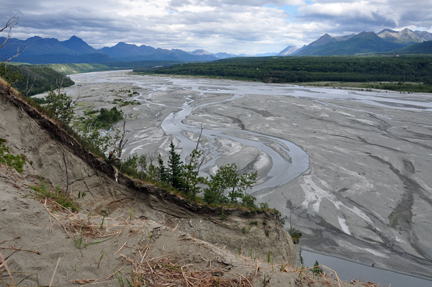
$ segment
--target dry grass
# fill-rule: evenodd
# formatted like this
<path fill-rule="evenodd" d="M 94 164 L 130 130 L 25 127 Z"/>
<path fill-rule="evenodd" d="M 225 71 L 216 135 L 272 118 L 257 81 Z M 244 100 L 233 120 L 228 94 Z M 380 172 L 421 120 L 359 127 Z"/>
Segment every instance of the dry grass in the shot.
<path fill-rule="evenodd" d="M 80 234 L 83 236 L 91 238 L 101 237 L 104 235 L 103 234 L 99 225 L 97 225 L 93 224 L 88 218 L 87 220 L 78 218 L 72 218 L 72 219 L 68 221 L 65 225 L 67 231 L 72 233 L 73 234 Z"/>
<path fill-rule="evenodd" d="M 234 275 L 222 270 L 209 268 L 200 270 L 192 268 L 192 264 L 186 265 L 181 265 L 174 261 L 169 257 L 162 258 L 157 260 L 153 259 L 148 261 L 143 258 L 140 261 L 121 255 L 131 266 L 127 275 L 125 275 L 119 271 L 114 274 L 118 281 L 120 286 L 131 286 L 135 287 L 144 286 L 194 286 L 211 287 L 215 286 L 226 287 L 230 286 L 247 287 L 253 287 L 252 282 L 254 278 L 253 273 L 246 277 L 240 274 Z"/>
<path fill-rule="evenodd" d="M 7 272 L 10 278 L 11 284 L 13 285 L 8 285 L 0 276 L 0 280 L 7 286 L 16 286 L 14 280 L 13 276 L 12 276 L 11 272 L 8 267 L 6 260 L 13 255 L 13 254 L 4 259 L 4 257 L 2 253 L 0 253 L 0 275 L 1 275 L 3 268 Z"/>
<path fill-rule="evenodd" d="M 16 253 L 20 254 L 22 252 L 30 252 L 40 254 L 37 250 L 31 250 L 19 248 L 15 246 L 14 241 L 21 237 L 17 237 L 12 239 L 0 242 L 0 245 L 7 242 L 11 242 L 9 246 L 0 246 L 0 250 L 4 250 L 6 251 L 0 254 L 0 282 L 4 284 L 5 287 L 12 287 L 21 286 L 20 284 L 30 277 L 34 277 L 33 279 L 37 282 L 37 286 L 39 286 L 37 273 L 18 272 L 12 271 L 10 265 L 13 265 L 13 260 L 11 264 L 8 263 Z M 14 250 L 10 254 L 6 256 L 5 253 L 8 250 Z"/>

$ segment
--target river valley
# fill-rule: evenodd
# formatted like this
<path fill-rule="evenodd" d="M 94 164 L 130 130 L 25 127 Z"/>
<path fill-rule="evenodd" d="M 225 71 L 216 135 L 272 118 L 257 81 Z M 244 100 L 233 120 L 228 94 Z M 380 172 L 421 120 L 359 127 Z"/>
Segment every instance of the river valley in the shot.
<path fill-rule="evenodd" d="M 76 112 L 82 115 L 86 110 L 114 107 L 116 99 L 138 103 L 120 108 L 130 117 L 127 122 L 128 142 L 123 155 L 144 154 L 154 158 L 160 153 L 167 157 L 170 140 L 174 142 L 183 159 L 194 149 L 202 127 L 201 149 L 206 153 L 206 161 L 202 168 L 203 172 L 210 174 L 222 165 L 235 162 L 242 171 L 258 171 L 258 182 L 250 192 L 261 202 L 266 202 L 287 217 L 285 228 L 294 227 L 302 232 L 301 243 L 304 249 L 347 259 L 367 265 L 420 276 L 432 280 L 432 180 L 430 173 L 432 166 L 432 94 L 403 94 L 395 92 L 315 88 L 289 85 L 182 77 L 166 77 L 131 75 L 126 70 L 72 75 L 75 85 L 65 91 L 77 101 Z"/>

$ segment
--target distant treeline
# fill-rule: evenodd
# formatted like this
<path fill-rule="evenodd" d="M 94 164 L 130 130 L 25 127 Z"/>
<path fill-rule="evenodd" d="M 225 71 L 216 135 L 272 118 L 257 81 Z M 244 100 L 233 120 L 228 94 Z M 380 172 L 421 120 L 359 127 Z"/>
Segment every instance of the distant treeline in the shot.
<path fill-rule="evenodd" d="M 57 89 L 61 84 L 61 87 L 68 87 L 73 85 L 74 83 L 70 78 L 63 75 L 48 67 L 41 66 L 19 65 L 11 66 L 12 70 L 16 70 L 23 76 L 23 80 L 15 83 L 14 87 L 18 89 L 22 94 L 30 96 L 48 91 L 52 89 Z"/>
<path fill-rule="evenodd" d="M 162 60 L 163 61 L 138 61 L 118 62 L 114 62 L 99 64 L 96 63 L 92 64 L 87 63 L 67 64 L 49 64 L 45 65 L 65 75 L 71 74 L 102 71 L 115 70 L 127 70 L 160 67 L 165 67 L 181 63 L 183 62 Z"/>
<path fill-rule="evenodd" d="M 426 89 L 420 91 L 427 91 L 432 92 L 432 56 L 386 56 L 352 57 L 341 56 L 339 57 L 273 57 L 251 58 L 233 58 L 204 63 L 189 63 L 154 69 L 135 69 L 134 72 L 161 74 L 173 74 L 214 77 L 220 77 L 232 79 L 260 81 L 271 83 L 297 83 L 327 81 L 354 82 L 414 82 L 423 84 L 415 86 L 419 89 Z"/>

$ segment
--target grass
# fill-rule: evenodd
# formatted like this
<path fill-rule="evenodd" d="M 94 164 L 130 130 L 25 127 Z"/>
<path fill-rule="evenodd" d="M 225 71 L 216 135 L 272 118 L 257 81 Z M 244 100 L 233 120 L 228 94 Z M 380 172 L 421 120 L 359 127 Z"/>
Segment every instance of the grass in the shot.
<path fill-rule="evenodd" d="M 43 179 L 42 177 L 40 180 L 40 184 L 35 186 L 34 186 L 29 187 L 36 192 L 35 196 L 39 198 L 46 198 L 53 201 L 58 204 L 61 208 L 65 209 L 69 209 L 73 212 L 75 212 L 79 211 L 80 207 L 78 203 L 72 198 L 68 195 L 62 192 L 61 189 L 57 186 L 55 190 L 51 190 L 47 185 Z"/>
<path fill-rule="evenodd" d="M 7 142 L 6 139 L 0 138 L 0 163 L 6 164 L 9 168 L 14 168 L 17 172 L 21 173 L 23 172 L 23 168 L 26 161 L 26 157 L 23 155 L 13 155 L 10 151 L 8 147 L 6 147 L 5 143 Z"/>
<path fill-rule="evenodd" d="M 99 71 L 103 71 L 110 70 L 110 67 L 107 66 L 102 64 L 89 64 L 81 63 L 79 64 L 49 64 L 45 65 L 47 66 L 58 72 L 66 75 L 71 74 L 82 73 Z"/>
<path fill-rule="evenodd" d="M 107 250 L 103 252 L 99 259 L 98 264 L 98 270 L 102 259 L 107 252 L 114 246 L 114 244 L 110 246 Z M 93 242 L 92 244 L 96 244 L 96 242 Z M 99 241 L 101 242 L 97 242 L 98 243 L 103 242 L 103 241 Z M 105 241 L 107 240 L 103 240 Z"/>

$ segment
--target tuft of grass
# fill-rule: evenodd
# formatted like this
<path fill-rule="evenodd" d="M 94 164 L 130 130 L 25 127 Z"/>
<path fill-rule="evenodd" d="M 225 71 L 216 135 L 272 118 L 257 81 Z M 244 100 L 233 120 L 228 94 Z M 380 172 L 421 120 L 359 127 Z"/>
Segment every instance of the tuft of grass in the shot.
<path fill-rule="evenodd" d="M 299 242 L 299 240 L 302 235 L 302 233 L 298 230 L 293 227 L 291 227 L 288 232 L 289 232 L 289 233 L 292 238 L 294 244 L 298 244 Z"/>
<path fill-rule="evenodd" d="M 22 173 L 23 169 L 26 159 L 25 155 L 14 155 L 10 152 L 9 148 L 5 146 L 6 140 L 7 139 L 0 138 L 0 163 L 6 164 L 9 168 L 14 168 L 17 172 Z"/>
<path fill-rule="evenodd" d="M 103 228 L 105 217 L 105 216 L 104 214 L 100 225 L 100 229 L 102 230 Z"/>
<path fill-rule="evenodd" d="M 104 256 L 114 245 L 114 244 L 110 246 L 107 250 L 103 252 L 99 259 L 98 264 L 97 262 L 98 266 L 98 270 L 99 269 L 101 261 Z M 100 243 L 99 241 L 98 243 Z"/>
<path fill-rule="evenodd" d="M 53 191 L 48 187 L 42 178 L 41 177 L 40 184 L 36 186 L 31 186 L 30 188 L 36 192 L 36 197 L 41 198 L 45 198 L 53 200 L 55 202 L 63 208 L 65 209 L 69 209 L 73 212 L 75 212 L 79 211 L 80 207 L 78 203 L 72 198 L 68 195 L 62 192 L 59 186 L 58 185 L 54 191 Z"/>
<path fill-rule="evenodd" d="M 81 250 L 82 245 L 85 249 L 86 247 L 86 245 L 83 238 L 82 231 L 82 227 L 84 223 L 84 221 L 83 221 L 80 228 L 78 235 L 76 237 L 72 238 L 74 245 L 79 249 L 82 256 L 83 258 L 83 254 Z"/>

